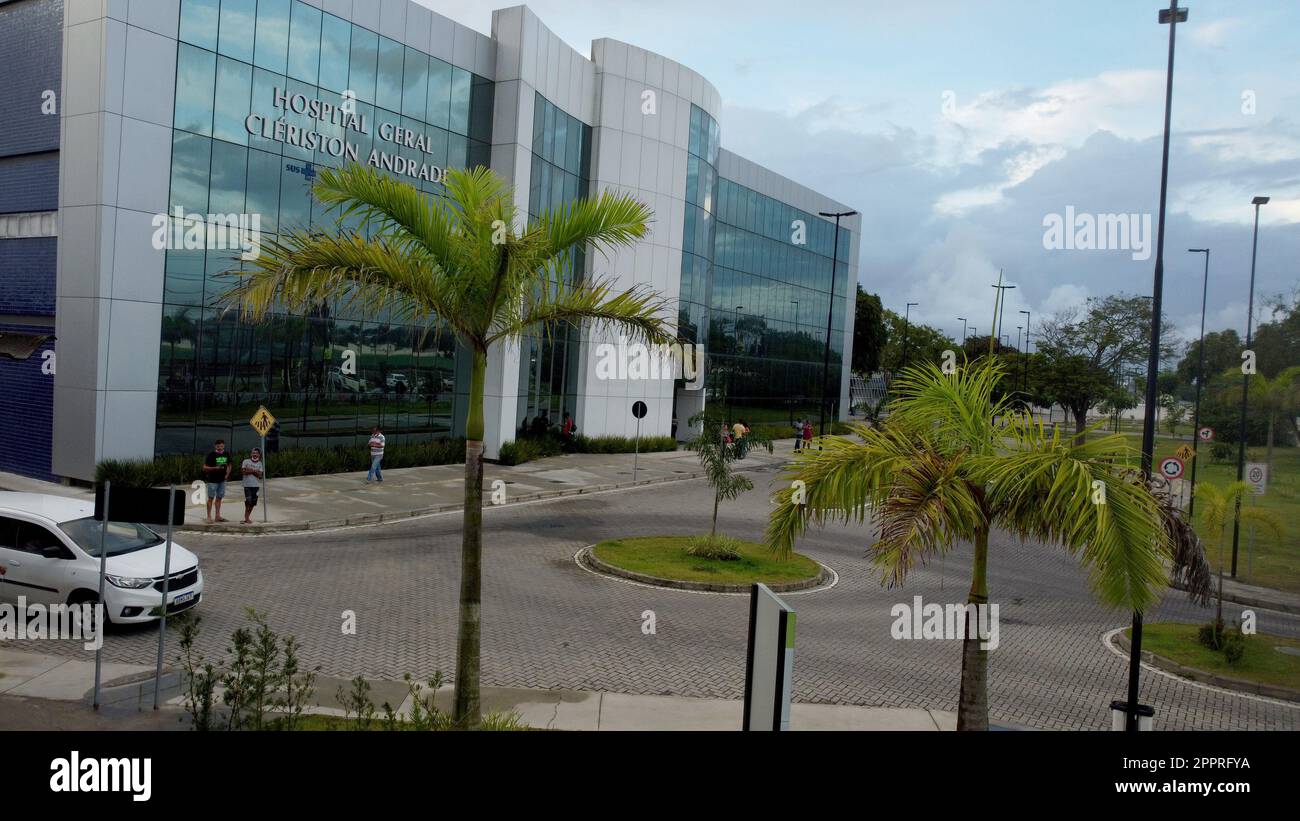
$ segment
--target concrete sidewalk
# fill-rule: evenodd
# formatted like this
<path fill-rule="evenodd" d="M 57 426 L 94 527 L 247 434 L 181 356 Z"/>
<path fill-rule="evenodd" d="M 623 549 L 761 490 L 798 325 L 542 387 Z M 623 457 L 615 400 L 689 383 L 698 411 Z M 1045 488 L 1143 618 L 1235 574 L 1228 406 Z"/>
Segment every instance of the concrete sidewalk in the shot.
<path fill-rule="evenodd" d="M 0 729 L 149 729 L 184 728 L 183 706 L 176 674 L 164 668 L 163 710 L 152 713 L 152 667 L 104 663 L 100 712 L 90 707 L 94 662 L 0 648 Z M 527 726 L 544 729 L 590 731 L 740 730 L 743 705 L 741 701 L 585 691 L 484 687 L 481 694 L 482 711 L 516 712 Z M 956 713 L 915 708 L 885 708 L 845 705 L 794 703 L 791 707 L 791 730 L 935 731 L 956 729 Z M 318 676 L 309 713 L 339 716 L 345 714 L 335 693 L 352 689 L 350 680 Z M 378 707 L 385 702 L 398 705 L 397 714 L 409 715 L 413 701 L 405 681 L 371 681 L 370 697 Z M 450 712 L 455 692 L 447 685 L 435 693 L 435 705 Z"/>
<path fill-rule="evenodd" d="M 296 531 L 374 523 L 455 510 L 462 508 L 464 466 L 460 464 L 384 470 L 384 482 L 366 483 L 366 472 L 276 478 L 271 460 L 269 486 L 249 525 L 239 524 L 243 516 L 243 494 L 237 482 L 229 481 L 222 515 L 230 522 L 205 524 L 203 506 L 190 505 L 183 531 L 251 534 Z M 695 452 L 679 451 L 635 454 L 565 454 L 511 467 L 487 463 L 484 472 L 484 500 L 490 504 L 495 486 L 504 491 L 504 505 L 705 476 Z M 0 473 L 0 490 L 22 490 L 94 499 L 91 491 Z M 778 467 L 793 455 L 794 439 L 774 442 L 774 453 L 753 449 L 737 466 L 741 471 Z"/>

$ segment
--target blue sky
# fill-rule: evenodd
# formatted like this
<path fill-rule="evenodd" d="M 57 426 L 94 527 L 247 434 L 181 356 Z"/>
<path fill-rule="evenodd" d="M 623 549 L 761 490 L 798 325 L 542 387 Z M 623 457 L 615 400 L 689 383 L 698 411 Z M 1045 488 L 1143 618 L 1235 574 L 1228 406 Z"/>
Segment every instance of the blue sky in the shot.
<path fill-rule="evenodd" d="M 584 55 L 595 38 L 610 37 L 637 44 L 694 68 L 712 81 L 723 97 L 722 145 L 851 205 L 864 213 L 860 281 L 894 310 L 913 300 L 912 316 L 960 336 L 962 315 L 986 333 L 998 269 L 1012 282 L 1005 331 L 1015 334 L 1012 312 L 1027 308 L 1037 319 L 1111 292 L 1150 293 L 1154 256 L 1135 260 L 1133 250 L 1062 250 L 1044 248 L 1044 219 L 1072 207 L 1077 214 L 1150 213 L 1153 231 L 1158 200 L 1167 28 L 1156 23 L 1157 0 L 1097 0 L 1093 2 L 909 0 L 848 2 L 545 0 L 528 4 L 551 29 Z M 1212 247 L 1207 328 L 1245 327 L 1253 195 L 1274 197 L 1261 213 L 1256 312 L 1263 296 L 1300 289 L 1300 4 L 1287 0 L 1187 1 L 1191 19 L 1178 28 L 1166 246 L 1166 314 L 1186 339 L 1199 324 L 1201 261 L 1187 247 Z M 474 0 L 420 0 L 433 9 L 481 31 L 490 31 L 492 4 Z"/>

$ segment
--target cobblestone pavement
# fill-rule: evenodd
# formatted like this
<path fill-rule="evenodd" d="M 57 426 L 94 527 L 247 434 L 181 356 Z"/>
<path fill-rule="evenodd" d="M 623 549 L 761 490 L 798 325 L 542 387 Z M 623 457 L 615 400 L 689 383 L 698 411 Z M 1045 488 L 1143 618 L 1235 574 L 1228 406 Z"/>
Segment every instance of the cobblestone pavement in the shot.
<path fill-rule="evenodd" d="M 748 599 L 649 588 L 594 575 L 576 565 L 572 556 L 585 545 L 613 536 L 700 532 L 707 527 L 712 500 L 707 484 L 691 481 L 486 510 L 483 598 L 483 684 L 491 685 L 734 698 L 742 696 Z M 388 679 L 453 671 L 461 518 L 452 514 L 390 524 L 320 532 L 249 537 L 186 534 L 185 545 L 200 555 L 207 576 L 200 647 L 210 657 L 221 656 L 246 606 L 268 612 L 274 628 L 299 638 L 305 660 L 326 675 Z M 860 527 L 830 526 L 803 539 L 799 549 L 835 569 L 840 581 L 830 589 L 787 596 L 799 615 L 793 694 L 800 701 L 955 710 L 959 684 L 960 643 L 953 641 L 890 639 L 890 607 L 920 594 L 926 602 L 961 602 L 969 582 L 969 547 L 914 573 L 901 590 L 883 589 L 864 556 L 869 531 Z M 1128 614 L 1108 611 L 1093 601 L 1077 563 L 1058 549 L 1024 544 L 1000 533 L 991 544 L 990 592 L 1000 606 L 1001 644 L 991 655 L 990 715 L 995 723 L 1045 729 L 1107 729 L 1110 700 L 1126 695 L 1127 661 L 1102 646 L 1105 632 L 1128 624 Z M 1144 669 L 1141 700 L 1154 706 L 1161 729 L 1298 729 L 1300 707 L 1214 690 Z M 767 473 L 755 474 L 757 489 L 721 509 L 719 527 L 731 535 L 760 541 L 767 511 Z M 153 663 L 155 629 L 119 630 L 108 637 L 105 653 L 110 660 Z M 1206 621 L 1211 614 L 1173 592 L 1148 620 Z M 1300 617 L 1260 610 L 1260 631 L 1300 635 Z M 82 655 L 73 644 L 42 642 L 35 650 Z M 643 635 L 641 614 L 648 609 L 656 614 L 657 634 Z M 342 635 L 342 613 L 356 612 L 357 635 Z"/>

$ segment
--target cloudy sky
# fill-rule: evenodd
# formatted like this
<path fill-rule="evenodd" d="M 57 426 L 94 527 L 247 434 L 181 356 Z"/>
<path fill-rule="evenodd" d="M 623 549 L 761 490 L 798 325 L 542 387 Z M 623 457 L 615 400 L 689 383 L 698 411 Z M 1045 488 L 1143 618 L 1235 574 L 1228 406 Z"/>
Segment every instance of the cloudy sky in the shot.
<path fill-rule="evenodd" d="M 999 268 L 1012 284 L 1003 327 L 1014 336 L 1020 309 L 1032 310 L 1034 320 L 1092 297 L 1120 291 L 1149 294 L 1153 275 L 1168 27 L 1157 24 L 1158 0 L 1034 1 L 878 0 L 540 0 L 528 3 L 546 25 L 585 55 L 596 37 L 613 37 L 659 52 L 704 74 L 723 98 L 722 145 L 850 205 L 864 214 L 860 282 L 896 311 L 915 301 L 912 316 L 960 337 L 962 316 L 987 333 Z M 1300 287 L 1300 5 L 1292 0 L 1186 0 L 1191 18 L 1178 28 L 1166 238 L 1165 311 L 1185 337 L 1197 334 L 1203 259 L 1188 247 L 1211 247 L 1207 330 L 1245 326 L 1254 194 L 1273 197 L 1261 213 L 1256 299 Z M 1064 221 L 1069 207 L 1081 227 L 1087 215 L 1136 214 L 1139 231 L 1124 250 L 1045 248 L 1050 214 Z M 419 0 L 447 16 L 488 33 L 493 3 L 477 0 Z"/>

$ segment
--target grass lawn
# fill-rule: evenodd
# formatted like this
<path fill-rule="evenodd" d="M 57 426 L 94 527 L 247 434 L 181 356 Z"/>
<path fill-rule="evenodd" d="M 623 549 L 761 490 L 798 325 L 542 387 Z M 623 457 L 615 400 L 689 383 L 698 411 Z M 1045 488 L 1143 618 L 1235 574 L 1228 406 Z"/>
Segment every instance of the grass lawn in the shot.
<path fill-rule="evenodd" d="M 1243 657 L 1234 665 L 1228 664 L 1223 653 L 1203 646 L 1197 640 L 1199 625 L 1176 623 L 1149 623 L 1143 627 L 1142 649 L 1190 667 L 1212 673 L 1266 684 L 1300 688 L 1300 656 L 1279 652 L 1276 647 L 1283 646 L 1300 649 L 1300 639 L 1259 634 L 1246 637 L 1246 646 Z"/>
<path fill-rule="evenodd" d="M 814 578 L 821 572 L 818 564 L 807 557 L 795 552 L 788 561 L 780 561 L 765 545 L 740 541 L 740 559 L 727 561 L 699 558 L 685 553 L 688 536 L 626 538 L 602 542 L 594 548 L 594 555 L 604 562 L 629 571 L 672 580 L 723 584 L 788 583 Z"/>
<path fill-rule="evenodd" d="M 1266 494 L 1258 497 L 1245 497 L 1243 506 L 1254 505 L 1273 512 L 1282 520 L 1283 534 L 1280 544 L 1270 544 L 1257 535 L 1252 555 L 1249 529 L 1243 529 L 1240 535 L 1238 554 L 1238 580 L 1249 584 L 1300 593 L 1300 448 L 1276 446 Z M 1236 480 L 1236 460 L 1217 463 L 1211 460 L 1208 446 L 1199 449 L 1197 484 L 1207 481 L 1222 487 Z M 1160 437 L 1156 439 L 1155 461 L 1173 455 L 1181 444 L 1190 444 L 1190 439 Z M 1248 447 L 1246 462 L 1265 462 L 1265 447 Z M 1134 465 L 1138 464 L 1141 445 L 1141 434 L 1126 433 L 1134 449 Z M 1225 564 L 1231 568 L 1231 524 L 1229 524 L 1224 548 Z M 1217 550 L 1211 548 L 1209 559 L 1217 572 L 1218 564 Z M 1191 467 L 1189 462 L 1184 477 L 1190 479 Z M 1198 515 L 1195 525 L 1201 525 Z M 1201 534 L 1207 543 L 1212 541 Z"/>

